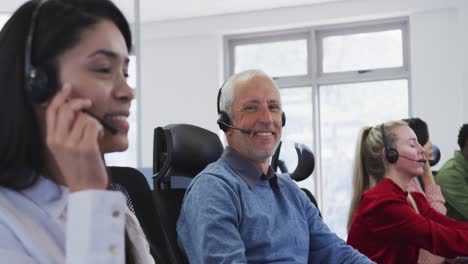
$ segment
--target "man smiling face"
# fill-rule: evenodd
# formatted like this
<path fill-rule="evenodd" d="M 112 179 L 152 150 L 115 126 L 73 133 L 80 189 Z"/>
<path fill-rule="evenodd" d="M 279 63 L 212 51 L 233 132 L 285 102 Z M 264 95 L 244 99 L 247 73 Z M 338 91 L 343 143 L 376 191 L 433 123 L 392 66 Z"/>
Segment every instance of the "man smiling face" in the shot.
<path fill-rule="evenodd" d="M 246 158 L 251 161 L 264 172 L 268 169 L 269 159 L 274 153 L 281 138 L 282 130 L 282 110 L 281 101 L 278 88 L 272 79 L 265 75 L 257 74 L 245 81 L 239 82 L 235 88 L 233 100 L 231 107 L 232 111 L 232 119 L 234 126 L 253 130 L 251 134 L 242 133 L 241 131 L 230 129 L 226 133 L 229 146 Z"/>

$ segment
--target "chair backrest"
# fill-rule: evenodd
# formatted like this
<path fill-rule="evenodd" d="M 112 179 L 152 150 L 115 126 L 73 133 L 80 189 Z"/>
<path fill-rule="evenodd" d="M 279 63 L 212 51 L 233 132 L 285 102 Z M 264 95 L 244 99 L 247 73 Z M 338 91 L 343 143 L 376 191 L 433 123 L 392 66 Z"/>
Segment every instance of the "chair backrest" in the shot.
<path fill-rule="evenodd" d="M 298 158 L 298 162 L 297 166 L 293 172 L 291 174 L 291 178 L 298 182 L 307 179 L 313 172 L 315 168 L 315 158 L 313 153 L 308 147 L 303 144 L 295 143 L 295 148 Z"/>
<path fill-rule="evenodd" d="M 306 179 L 313 173 L 315 166 L 315 158 L 313 153 L 308 147 L 303 144 L 297 143 L 294 144 L 298 160 L 298 164 L 292 173 L 290 173 L 284 161 L 280 160 L 279 158 L 282 144 L 280 143 L 274 154 L 272 158 L 271 165 L 275 172 L 278 167 L 282 173 L 288 175 L 297 182 L 302 181 Z M 312 203 L 319 209 L 318 204 L 313 194 L 308 190 L 304 188 L 301 188 L 302 190 L 307 196 Z M 321 218 L 320 209 L 319 214 Z"/>
<path fill-rule="evenodd" d="M 176 228 L 176 224 L 179 217 L 182 204 L 185 193 L 185 189 L 168 189 L 164 190 L 153 190 L 153 198 L 163 230 L 165 247 L 167 248 L 166 255 L 169 262 L 164 262 L 162 263 L 182 264 L 189 263 L 187 258 L 183 252 L 179 247 L 178 244 Z"/>
<path fill-rule="evenodd" d="M 178 246 L 176 228 L 176 223 L 179 216 L 185 192 L 185 188 L 173 189 L 173 177 L 180 176 L 192 178 L 204 169 L 209 164 L 219 159 L 223 151 L 223 146 L 217 134 L 199 127 L 187 124 L 175 124 L 164 127 L 159 127 L 154 130 L 153 173 L 154 186 L 153 195 L 154 202 L 163 228 L 169 253 L 170 263 L 176 264 L 189 262 Z"/>
<path fill-rule="evenodd" d="M 135 214 L 149 242 L 152 255 L 157 263 L 169 263 L 166 255 L 167 250 L 164 237 L 163 238 L 162 226 L 156 212 L 156 208 L 153 202 L 151 190 L 147 181 L 144 175 L 136 169 L 128 167 L 119 167 L 109 166 L 108 169 L 112 182 L 111 184 L 114 189 L 122 192 L 126 196 L 129 209 Z"/>
<path fill-rule="evenodd" d="M 429 159 L 429 164 L 431 167 L 434 166 L 440 161 L 441 157 L 441 153 L 439 147 L 437 145 L 433 145 L 433 157 L 430 161 Z"/>
<path fill-rule="evenodd" d="M 165 127 L 159 127 L 154 130 L 153 167 L 153 177 L 155 189 L 171 189 L 171 180 L 173 176 L 182 176 L 190 178 L 195 176 L 209 164 L 217 160 L 221 155 L 223 151 L 223 147 L 218 135 L 208 130 L 193 125 L 185 124 L 172 124 Z"/>

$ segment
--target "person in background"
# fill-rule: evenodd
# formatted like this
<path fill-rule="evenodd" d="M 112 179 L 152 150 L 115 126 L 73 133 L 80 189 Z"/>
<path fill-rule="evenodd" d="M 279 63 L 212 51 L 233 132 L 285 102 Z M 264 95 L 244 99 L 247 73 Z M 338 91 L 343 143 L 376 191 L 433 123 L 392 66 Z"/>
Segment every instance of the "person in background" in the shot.
<path fill-rule="evenodd" d="M 424 167 L 427 162 L 424 155 L 425 150 L 419 143 L 415 133 L 404 121 L 386 122 L 374 127 L 364 127 L 360 132 L 356 149 L 354 179 L 353 178 L 354 194 L 351 206 L 353 214 L 348 236 L 348 244 L 378 263 L 417 263 L 420 249 L 424 249 L 434 254 L 448 258 L 468 254 L 468 223 L 456 221 L 438 212 L 431 207 L 424 195 L 418 192 L 408 192 L 409 185 L 413 178 L 423 175 Z"/>
<path fill-rule="evenodd" d="M 218 123 L 226 135 L 228 144 L 221 158 L 208 166 L 192 180 L 186 192 L 177 226 L 177 232 L 181 247 L 191 263 L 372 263 L 369 259 L 349 246 L 328 228 L 319 215 L 318 210 L 290 177 L 277 176 L 269 164 L 271 158 L 280 141 L 285 120 L 279 90 L 271 77 L 259 70 L 249 70 L 231 76 L 219 91 L 218 98 Z"/>
<path fill-rule="evenodd" d="M 424 195 L 428 201 L 431 207 L 440 213 L 446 215 L 447 210 L 444 204 L 445 202 L 444 198 L 441 192 L 441 188 L 436 184 L 428 161 L 423 164 L 423 173 L 421 177 L 424 188 L 422 188 L 418 177 L 412 178 L 409 184 L 408 189 L 409 192 L 418 192 Z M 425 150 L 424 157 L 427 161 L 433 159 L 433 145 L 430 139 L 428 127 L 426 122 L 419 118 L 411 118 L 402 120 L 415 132 L 419 143 Z M 445 262 L 445 258 L 431 254 L 422 248 L 419 255 L 418 263 L 423 264 L 433 263 L 436 264 Z"/>
<path fill-rule="evenodd" d="M 446 201 L 447 212 L 447 216 L 462 221 L 468 222 L 468 124 L 463 124 L 459 130 L 458 139 L 458 143 L 460 150 L 455 151 L 453 158 L 449 159 L 440 169 L 437 174 L 436 181 L 441 187 Z"/>
<path fill-rule="evenodd" d="M 119 9 L 110 0 L 59 0 L 39 1 L 33 0 L 27 2 L 17 9 L 0 32 L 0 118 L 2 125 L 0 137 L 0 258 L 5 262 L 18 264 L 29 263 L 55 264 L 62 263 L 97 263 L 101 264 L 154 263 L 149 251 L 149 246 L 136 218 L 127 208 L 125 197 L 119 192 L 109 190 L 110 181 L 103 159 L 103 153 L 127 150 L 128 144 L 127 134 L 129 127 L 127 120 L 131 101 L 134 96 L 126 81 L 130 50 L 132 43 L 129 25 Z M 101 123 L 109 123 L 117 130 L 105 129 Z"/>

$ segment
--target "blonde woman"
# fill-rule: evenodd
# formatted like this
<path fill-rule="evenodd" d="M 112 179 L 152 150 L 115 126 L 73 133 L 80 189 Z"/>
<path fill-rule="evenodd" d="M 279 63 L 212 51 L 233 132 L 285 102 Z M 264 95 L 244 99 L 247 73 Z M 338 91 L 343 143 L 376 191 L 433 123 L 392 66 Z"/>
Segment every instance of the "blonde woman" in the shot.
<path fill-rule="evenodd" d="M 416 192 L 407 192 L 410 183 L 414 178 L 423 174 L 426 161 L 424 154 L 424 149 L 418 142 L 416 134 L 405 122 L 395 121 L 372 127 L 363 128 L 360 132 L 355 160 L 354 185 L 354 194 L 351 207 L 352 218 L 347 243 L 378 263 L 417 263 L 420 249 L 424 249 L 436 255 L 452 258 L 458 255 L 468 255 L 468 223 L 459 222 L 449 218 L 433 209 L 423 194 Z"/>

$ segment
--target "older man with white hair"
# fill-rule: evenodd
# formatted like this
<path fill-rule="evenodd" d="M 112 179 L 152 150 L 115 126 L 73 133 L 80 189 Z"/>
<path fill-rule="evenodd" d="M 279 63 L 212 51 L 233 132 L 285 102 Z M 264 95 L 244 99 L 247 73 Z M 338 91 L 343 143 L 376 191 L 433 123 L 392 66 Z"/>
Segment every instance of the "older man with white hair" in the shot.
<path fill-rule="evenodd" d="M 226 135 L 228 146 L 219 160 L 209 165 L 193 179 L 186 193 L 177 228 L 180 244 L 191 263 L 373 263 L 332 233 L 319 216 L 318 210 L 290 178 L 277 176 L 269 164 L 281 138 L 282 130 L 286 120 L 283 112 L 279 90 L 273 80 L 263 72 L 258 70 L 250 70 L 231 76 L 219 92 L 218 99 L 219 125 Z"/>

